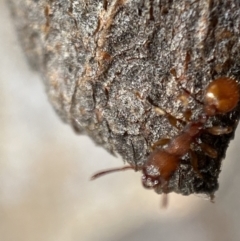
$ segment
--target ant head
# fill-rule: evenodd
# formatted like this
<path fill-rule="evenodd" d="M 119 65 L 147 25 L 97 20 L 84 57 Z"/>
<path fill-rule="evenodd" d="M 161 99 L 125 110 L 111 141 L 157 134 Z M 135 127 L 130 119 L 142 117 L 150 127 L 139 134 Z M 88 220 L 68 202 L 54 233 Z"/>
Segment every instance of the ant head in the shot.
<path fill-rule="evenodd" d="M 147 165 L 143 168 L 142 173 L 143 171 L 142 182 L 142 183 L 145 188 L 150 189 L 155 187 L 159 185 L 160 185 L 160 175 L 159 168 L 153 165 Z"/>
<path fill-rule="evenodd" d="M 163 149 L 157 149 L 150 154 L 146 163 L 143 167 L 142 170 L 143 175 L 142 178 L 142 183 L 145 188 L 155 188 L 160 185 L 161 186 L 168 182 L 171 177 L 175 171 L 176 171 L 179 166 L 179 162 L 180 160 L 178 156 L 173 154 L 169 153 Z"/>
<path fill-rule="evenodd" d="M 220 77 L 211 82 L 206 89 L 205 95 L 204 98 L 204 110 L 206 114 L 206 115 L 211 116 L 218 114 L 224 114 L 229 112 L 233 110 L 237 105 L 240 97 L 239 94 L 239 88 L 238 84 L 235 80 L 228 77 Z"/>

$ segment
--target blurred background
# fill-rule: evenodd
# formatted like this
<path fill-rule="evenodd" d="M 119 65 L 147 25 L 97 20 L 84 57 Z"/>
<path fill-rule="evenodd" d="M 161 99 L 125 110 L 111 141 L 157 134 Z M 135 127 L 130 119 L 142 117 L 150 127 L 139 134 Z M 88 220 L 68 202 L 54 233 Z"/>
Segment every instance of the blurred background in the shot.
<path fill-rule="evenodd" d="M 169 204 L 167 209 L 160 209 L 161 197 L 152 191 L 143 189 L 140 182 L 140 174 L 130 171 L 108 175 L 95 181 L 89 181 L 92 174 L 99 170 L 123 165 L 122 161 L 112 156 L 92 142 L 88 137 L 76 135 L 69 126 L 61 122 L 48 102 L 40 76 L 29 68 L 25 60 L 24 54 L 19 46 L 10 15 L 4 0 L 0 0 L 0 241 L 79 241 L 130 241 L 161 240 L 170 241 L 174 240 L 183 241 L 193 240 L 198 241 L 240 241 L 240 199 L 240 164 L 239 160 L 240 152 L 239 144 L 240 138 L 240 129 L 236 132 L 235 139 L 231 142 L 226 158 L 223 163 L 219 190 L 216 194 L 215 204 L 193 195 L 188 197 L 173 194 L 169 195 Z"/>

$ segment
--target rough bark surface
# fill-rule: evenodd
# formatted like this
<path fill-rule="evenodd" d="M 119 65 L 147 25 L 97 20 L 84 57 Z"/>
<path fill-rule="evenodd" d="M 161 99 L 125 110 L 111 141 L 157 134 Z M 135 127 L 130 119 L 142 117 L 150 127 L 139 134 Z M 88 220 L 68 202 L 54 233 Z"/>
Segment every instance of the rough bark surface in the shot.
<path fill-rule="evenodd" d="M 79 133 L 86 133 L 97 143 L 112 153 L 119 153 L 130 165 L 143 166 L 151 150 L 151 145 L 161 138 L 174 138 L 184 126 L 179 125 L 179 130 L 170 123 L 166 112 L 179 119 L 183 118 L 186 107 L 179 97 L 183 92 L 181 86 L 193 94 L 187 98 L 187 108 L 192 110 L 192 120 L 197 119 L 203 108 L 195 99 L 202 100 L 206 86 L 214 79 L 221 76 L 230 76 L 240 81 L 240 5 L 238 0 L 180 0 L 176 1 L 166 0 L 56 0 L 10 0 L 10 6 L 21 43 L 32 66 L 40 71 L 43 77 L 49 99 L 58 114 Z M 168 190 L 187 195 L 194 193 L 214 194 L 218 187 L 218 179 L 222 159 L 233 133 L 227 135 L 215 136 L 205 133 L 201 137 L 202 141 L 209 144 L 218 151 L 218 159 L 212 159 L 196 146 L 195 150 L 203 178 L 199 177 L 192 167 L 188 155 L 184 156 L 179 169 L 171 179 Z M 212 117 L 206 125 L 236 126 L 239 116 L 239 107 L 228 115 Z"/>

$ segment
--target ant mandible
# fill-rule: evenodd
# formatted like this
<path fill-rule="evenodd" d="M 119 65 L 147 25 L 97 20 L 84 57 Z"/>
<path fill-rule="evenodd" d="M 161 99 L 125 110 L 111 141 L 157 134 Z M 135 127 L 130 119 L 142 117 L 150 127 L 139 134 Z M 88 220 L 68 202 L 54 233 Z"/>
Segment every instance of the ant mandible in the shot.
<path fill-rule="evenodd" d="M 202 132 L 207 131 L 214 135 L 218 135 L 227 134 L 231 132 L 233 128 L 216 126 L 206 129 L 205 125 L 208 118 L 219 114 L 222 115 L 232 111 L 237 106 L 240 97 L 238 84 L 234 79 L 227 77 L 219 77 L 211 82 L 207 87 L 205 91 L 203 103 L 203 110 L 197 121 L 189 121 L 181 132 L 167 143 L 165 147 L 157 148 L 150 154 L 145 164 L 141 168 L 142 174 L 142 183 L 145 188 L 157 189 L 158 187 L 162 188 L 164 194 L 168 194 L 168 183 L 170 179 L 179 167 L 183 156 L 191 151 L 191 144 L 196 142 L 197 138 L 201 135 Z M 92 180 L 106 174 L 113 172 L 131 169 L 135 169 L 135 166 L 126 166 L 119 168 L 111 169 L 99 172 L 92 176 Z M 212 148 L 205 144 L 199 145 L 205 153 L 213 158 L 217 158 L 217 152 Z M 194 169 L 201 175 L 198 171 L 196 164 L 192 163 Z M 161 143 L 161 140 L 157 142 Z"/>

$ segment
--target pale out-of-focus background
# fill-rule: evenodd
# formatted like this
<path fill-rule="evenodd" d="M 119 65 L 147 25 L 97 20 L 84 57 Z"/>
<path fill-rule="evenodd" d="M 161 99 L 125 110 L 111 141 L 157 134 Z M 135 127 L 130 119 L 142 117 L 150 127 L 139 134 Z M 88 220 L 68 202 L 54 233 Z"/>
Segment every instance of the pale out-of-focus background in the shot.
<path fill-rule="evenodd" d="M 17 40 L 7 7 L 4 0 L 0 0 L 0 241 L 125 241 L 163 240 L 168 241 L 176 240 L 181 241 L 240 241 L 240 235 L 240 190 L 239 186 L 240 182 L 240 150 L 239 146 L 240 136 L 239 130 L 229 147 L 220 178 L 220 188 L 216 196 L 215 205 L 196 196 L 187 197 L 171 194 L 168 210 L 160 209 L 160 197 L 153 192 L 142 188 L 140 181 L 140 173 L 135 173 L 131 171 L 109 175 L 92 182 L 88 180 L 94 172 L 102 169 L 124 165 L 121 160 L 115 158 L 99 147 L 95 146 L 91 140 L 84 136 L 77 136 L 68 126 L 61 122 L 48 102 L 40 77 L 29 69 Z"/>

